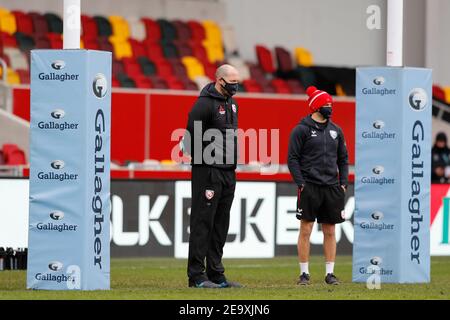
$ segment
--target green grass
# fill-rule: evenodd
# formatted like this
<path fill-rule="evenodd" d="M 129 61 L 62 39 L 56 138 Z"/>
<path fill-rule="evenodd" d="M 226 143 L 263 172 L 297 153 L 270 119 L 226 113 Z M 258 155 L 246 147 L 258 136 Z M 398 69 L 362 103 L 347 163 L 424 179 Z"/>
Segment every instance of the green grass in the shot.
<path fill-rule="evenodd" d="M 431 265 L 432 280 L 430 284 L 381 284 L 381 290 L 368 290 L 364 284 L 351 282 L 351 257 L 338 257 L 335 268 L 335 272 L 342 282 L 340 286 L 329 287 L 323 283 L 324 273 L 323 257 L 312 257 L 310 264 L 310 270 L 312 277 L 312 285 L 305 287 L 300 287 L 295 284 L 299 273 L 296 257 L 279 257 L 271 259 L 224 259 L 228 279 L 241 282 L 246 287 L 239 289 L 203 289 L 187 288 L 186 261 L 169 258 L 112 259 L 111 266 L 111 291 L 52 291 L 26 290 L 26 271 L 0 271 L 0 299 L 24 299 L 28 300 L 43 299 L 117 299 L 123 300 L 128 299 L 140 300 L 145 299 L 194 299 L 205 300 L 218 299 L 249 300 L 258 299 L 283 300 L 294 299 L 298 300 L 313 299 L 450 299 L 450 257 L 433 257 Z"/>

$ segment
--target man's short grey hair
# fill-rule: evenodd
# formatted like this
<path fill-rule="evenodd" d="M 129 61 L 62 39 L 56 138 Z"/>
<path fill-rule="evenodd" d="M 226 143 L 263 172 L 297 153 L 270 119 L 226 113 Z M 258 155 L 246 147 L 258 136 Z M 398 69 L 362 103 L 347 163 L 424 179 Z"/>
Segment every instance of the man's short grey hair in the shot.
<path fill-rule="evenodd" d="M 216 79 L 221 79 L 219 78 L 225 77 L 230 73 L 235 70 L 237 70 L 233 66 L 228 64 L 224 64 L 217 68 L 216 73 L 215 72 Z"/>

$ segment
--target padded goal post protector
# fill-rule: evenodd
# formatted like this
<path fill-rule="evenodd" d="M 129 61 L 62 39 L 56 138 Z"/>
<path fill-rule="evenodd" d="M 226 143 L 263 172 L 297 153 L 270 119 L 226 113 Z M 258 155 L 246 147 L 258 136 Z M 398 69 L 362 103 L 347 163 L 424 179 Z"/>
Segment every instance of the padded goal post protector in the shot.
<path fill-rule="evenodd" d="M 110 119 L 111 93 L 111 53 L 91 50 L 32 50 L 31 55 L 31 111 L 30 134 L 30 191 L 27 288 L 54 290 L 93 290 L 110 288 Z"/>
<path fill-rule="evenodd" d="M 430 69 L 413 68 L 374 67 L 370 68 L 358 68 L 356 78 L 356 133 L 355 200 L 353 263 L 353 282 L 392 283 L 425 283 L 430 281 L 430 199 L 431 149 L 432 73 Z"/>

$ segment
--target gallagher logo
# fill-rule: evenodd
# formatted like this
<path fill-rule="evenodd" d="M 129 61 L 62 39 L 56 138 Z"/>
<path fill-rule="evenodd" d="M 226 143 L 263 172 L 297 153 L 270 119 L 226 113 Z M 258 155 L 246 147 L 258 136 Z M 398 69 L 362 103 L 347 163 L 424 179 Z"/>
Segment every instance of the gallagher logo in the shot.
<path fill-rule="evenodd" d="M 56 220 L 62 220 L 64 217 L 64 213 L 61 211 L 53 211 L 55 212 L 51 212 L 50 215 L 51 219 Z"/>
<path fill-rule="evenodd" d="M 381 76 L 379 76 L 377 77 L 373 80 L 373 83 L 376 85 L 383 85 L 385 82 L 385 78 Z"/>
<path fill-rule="evenodd" d="M 383 219 L 384 215 L 382 212 L 376 211 L 372 213 L 371 216 L 373 219 L 378 221 L 379 220 Z"/>
<path fill-rule="evenodd" d="M 376 129 L 382 129 L 385 125 L 385 123 L 384 122 L 380 120 L 376 120 L 373 124 L 373 127 Z"/>
<path fill-rule="evenodd" d="M 415 88 L 413 89 L 412 89 L 409 95 L 409 104 L 413 110 L 417 111 L 421 111 L 422 110 L 427 106 L 428 98 L 427 94 L 425 90 L 421 88 Z"/>
<path fill-rule="evenodd" d="M 53 271 L 58 271 L 62 269 L 63 268 L 63 264 L 61 262 L 57 261 L 53 261 L 49 263 L 48 268 Z"/>
<path fill-rule="evenodd" d="M 378 175 L 378 174 L 382 174 L 384 171 L 384 167 L 382 166 L 377 166 L 373 168 L 372 172 Z"/>
<path fill-rule="evenodd" d="M 65 111 L 61 109 L 55 109 L 52 113 L 51 111 L 51 116 L 55 119 L 60 119 L 64 118 L 65 114 Z"/>
<path fill-rule="evenodd" d="M 60 160 L 56 160 L 52 162 L 51 163 L 51 167 L 54 169 L 59 170 L 64 168 L 65 166 L 65 165 L 64 161 Z"/>
<path fill-rule="evenodd" d="M 381 264 L 382 262 L 382 258 L 377 256 L 373 257 L 371 260 L 370 258 L 370 262 L 372 265 L 376 265 L 377 266 Z"/>
<path fill-rule="evenodd" d="M 104 98 L 107 93 L 108 89 L 108 84 L 106 78 L 102 73 L 98 73 L 95 77 L 93 81 L 93 92 L 96 97 L 100 99 L 103 98 Z"/>
<path fill-rule="evenodd" d="M 51 65 L 53 69 L 57 70 L 61 70 L 65 68 L 66 64 L 63 60 L 55 60 Z"/>

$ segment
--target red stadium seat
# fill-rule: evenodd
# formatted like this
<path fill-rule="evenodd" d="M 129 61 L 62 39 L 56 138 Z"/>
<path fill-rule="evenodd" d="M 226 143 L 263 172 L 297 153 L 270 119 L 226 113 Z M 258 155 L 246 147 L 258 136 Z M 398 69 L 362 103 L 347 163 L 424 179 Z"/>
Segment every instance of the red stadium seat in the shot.
<path fill-rule="evenodd" d="M 192 39 L 197 41 L 202 42 L 206 37 L 206 32 L 203 25 L 197 21 L 193 20 L 191 20 L 187 22 L 187 24 L 191 31 L 191 35 Z"/>
<path fill-rule="evenodd" d="M 89 16 L 85 15 L 81 15 L 82 35 L 83 39 L 96 39 L 98 36 L 98 29 L 97 24 L 93 18 Z"/>
<path fill-rule="evenodd" d="M 130 44 L 132 49 L 133 55 L 133 57 L 138 58 L 142 56 L 146 57 L 147 56 L 147 52 L 146 47 L 143 42 L 130 38 L 129 41 Z"/>
<path fill-rule="evenodd" d="M 49 33 L 48 32 L 47 37 L 50 42 L 50 47 L 53 49 L 62 49 L 63 47 L 63 41 L 61 35 L 62 34 L 54 33 Z"/>
<path fill-rule="evenodd" d="M 162 60 L 165 58 L 164 57 L 161 45 L 157 43 L 147 42 L 145 42 L 146 47 L 147 51 L 147 57 L 152 61 Z"/>
<path fill-rule="evenodd" d="M 290 79 L 286 81 L 286 82 L 290 89 L 292 94 L 305 94 L 306 92 L 304 88 L 298 80 L 294 79 Z"/>
<path fill-rule="evenodd" d="M 122 60 L 125 72 L 129 77 L 134 78 L 134 77 L 142 75 L 142 71 L 140 66 L 138 62 L 133 58 L 123 58 Z"/>
<path fill-rule="evenodd" d="M 277 93 L 286 94 L 290 94 L 291 92 L 291 91 L 288 85 L 284 80 L 280 79 L 274 79 L 270 81 L 270 83 Z"/>
<path fill-rule="evenodd" d="M 161 40 L 161 30 L 160 26 L 157 22 L 152 19 L 148 18 L 142 18 L 141 20 L 144 24 L 146 31 L 146 39 L 153 42 L 157 42 Z"/>
<path fill-rule="evenodd" d="M 21 150 L 17 145 L 13 144 L 4 144 L 2 148 L 4 154 L 5 164 L 8 165 L 25 165 L 26 163 L 26 159 L 24 151 Z"/>
<path fill-rule="evenodd" d="M 271 73 L 275 72 L 275 69 L 271 52 L 265 47 L 261 45 L 256 45 L 255 49 L 257 57 L 259 64 L 266 73 Z"/>
<path fill-rule="evenodd" d="M 151 80 L 153 88 L 158 89 L 168 89 L 168 85 L 166 81 L 160 77 L 158 76 L 150 76 L 149 79 Z"/>
<path fill-rule="evenodd" d="M 12 11 L 12 14 L 15 16 L 16 20 L 17 32 L 20 32 L 31 35 L 34 31 L 32 18 L 27 14 L 21 11 L 15 10 L 17 11 Z"/>
<path fill-rule="evenodd" d="M 134 81 L 136 85 L 136 88 L 147 89 L 152 88 L 152 84 L 151 80 L 147 77 L 143 75 L 137 75 L 132 77 L 131 77 Z"/>
<path fill-rule="evenodd" d="M 446 101 L 446 97 L 445 92 L 442 88 L 436 85 L 433 85 L 432 88 L 432 92 L 433 98 L 434 98 L 442 102 L 444 102 Z"/>
<path fill-rule="evenodd" d="M 160 77 L 165 78 L 169 76 L 172 76 L 174 73 L 172 66 L 168 61 L 164 60 L 160 60 L 155 62 L 156 64 L 157 73 Z"/>
<path fill-rule="evenodd" d="M 49 40 L 45 34 L 37 34 L 32 38 L 34 38 L 35 46 L 36 49 L 50 49 L 51 47 L 50 41 Z"/>
<path fill-rule="evenodd" d="M 281 47 L 275 47 L 275 53 L 277 61 L 278 66 L 278 70 L 284 73 L 292 72 L 294 68 L 293 65 L 293 61 L 289 51 Z"/>
<path fill-rule="evenodd" d="M 43 15 L 39 13 L 35 12 L 30 12 L 29 15 L 31 17 L 33 24 L 34 34 L 47 34 L 49 31 L 49 27 L 47 21 Z"/>
<path fill-rule="evenodd" d="M 243 80 L 242 85 L 243 85 L 246 92 L 253 93 L 258 93 L 263 92 L 263 90 L 261 86 L 253 79 Z"/>
<path fill-rule="evenodd" d="M 82 38 L 85 50 L 86 49 L 94 50 L 98 50 L 100 49 L 99 44 L 97 40 L 97 38 L 84 38 L 84 35 Z"/>
<path fill-rule="evenodd" d="M 112 72 L 113 76 L 117 76 L 118 74 L 125 73 L 125 68 L 124 70 L 123 62 L 118 60 L 113 60 L 112 63 Z"/>
<path fill-rule="evenodd" d="M 2 44 L 3 48 L 10 47 L 17 48 L 18 46 L 17 41 L 15 36 L 4 32 L 0 32 L 0 41 Z"/>

